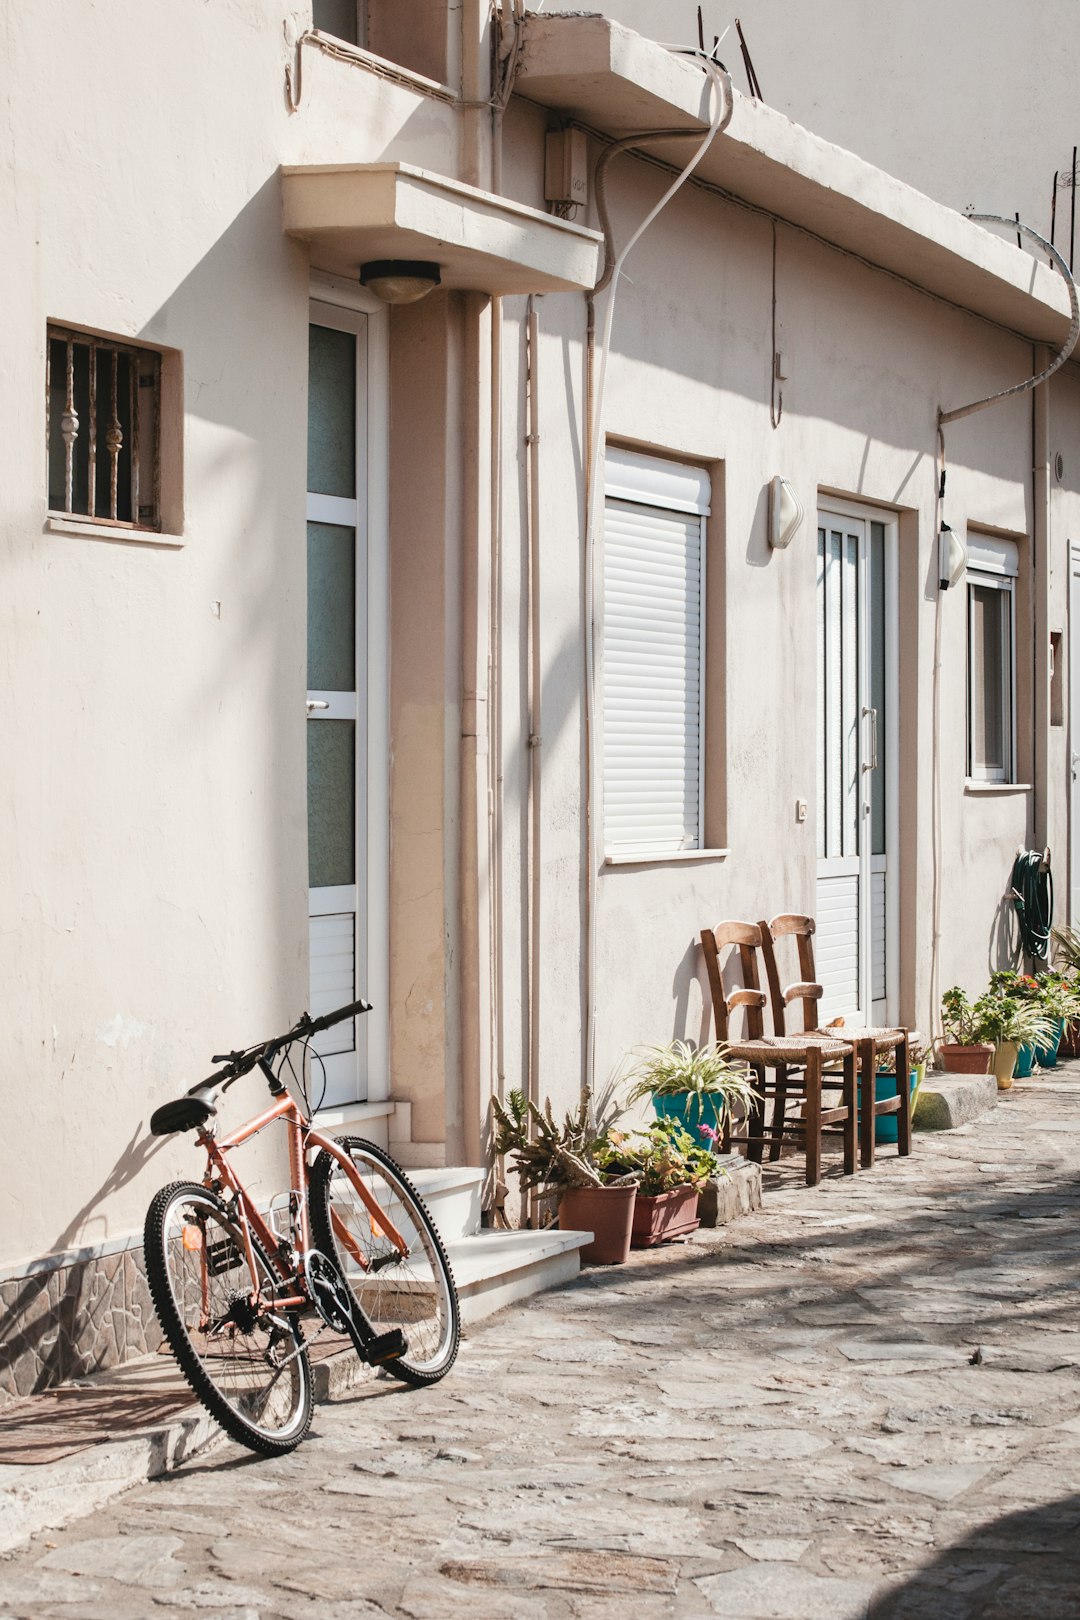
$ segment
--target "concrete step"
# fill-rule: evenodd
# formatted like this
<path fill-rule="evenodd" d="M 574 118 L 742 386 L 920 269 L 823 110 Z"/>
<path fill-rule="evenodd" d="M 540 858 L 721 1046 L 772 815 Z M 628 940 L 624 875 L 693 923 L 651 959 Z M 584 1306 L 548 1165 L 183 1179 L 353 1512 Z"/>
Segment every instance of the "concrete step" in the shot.
<path fill-rule="evenodd" d="M 481 1197 L 485 1174 L 481 1168 L 464 1166 L 406 1170 L 408 1178 L 426 1204 L 445 1243 L 479 1234 L 481 1222 Z"/>
<path fill-rule="evenodd" d="M 512 1303 L 572 1280 L 580 1271 L 579 1250 L 591 1241 L 592 1233 L 573 1231 L 488 1230 L 448 1243 L 447 1249 L 461 1304 L 463 1322 L 476 1322 Z"/>
<path fill-rule="evenodd" d="M 923 1130 L 949 1130 L 967 1124 L 998 1105 L 998 1087 L 994 1075 L 967 1075 L 933 1072 L 927 1075 L 919 1091 L 912 1123 L 916 1128 Z"/>

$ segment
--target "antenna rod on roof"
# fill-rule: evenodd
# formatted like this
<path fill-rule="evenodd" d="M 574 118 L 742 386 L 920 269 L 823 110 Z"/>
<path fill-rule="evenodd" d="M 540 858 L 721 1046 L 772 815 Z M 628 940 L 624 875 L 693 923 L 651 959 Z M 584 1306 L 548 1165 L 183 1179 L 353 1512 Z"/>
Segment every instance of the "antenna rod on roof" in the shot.
<path fill-rule="evenodd" d="M 705 52 L 705 41 L 702 8 L 699 4 L 697 8 L 697 22 L 699 47 L 703 55 Z"/>
<path fill-rule="evenodd" d="M 1054 175 L 1052 193 L 1050 242 L 1053 246 L 1055 242 L 1056 216 L 1057 195 L 1059 176 L 1059 171 L 1055 171 Z"/>
<path fill-rule="evenodd" d="M 1074 267 L 1075 232 L 1076 220 L 1076 191 L 1077 169 L 1077 148 L 1074 144 L 1072 159 L 1072 189 L 1069 266 L 1071 272 Z"/>
<path fill-rule="evenodd" d="M 748 86 L 753 97 L 758 100 L 764 100 L 756 73 L 743 32 L 740 19 L 736 17 L 735 24 L 748 81 Z"/>

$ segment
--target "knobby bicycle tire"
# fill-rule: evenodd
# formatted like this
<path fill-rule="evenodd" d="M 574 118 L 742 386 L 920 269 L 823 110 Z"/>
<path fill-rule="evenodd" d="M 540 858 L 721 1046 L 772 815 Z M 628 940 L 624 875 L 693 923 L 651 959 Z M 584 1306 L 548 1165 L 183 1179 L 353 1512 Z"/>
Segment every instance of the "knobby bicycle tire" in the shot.
<path fill-rule="evenodd" d="M 405 1357 L 385 1363 L 387 1371 L 417 1388 L 438 1382 L 455 1362 L 460 1340 L 460 1309 L 456 1288 L 443 1244 L 423 1200 L 394 1160 L 374 1144 L 352 1136 L 335 1138 L 388 1218 L 410 1245 L 408 1254 L 402 1257 L 359 1198 L 338 1162 L 323 1149 L 312 1167 L 309 1192 L 312 1233 L 316 1246 L 335 1260 L 352 1291 L 378 1333 L 401 1327 L 410 1345 Z M 343 1222 L 367 1264 L 366 1270 L 333 1230 L 332 1211 Z"/>
<path fill-rule="evenodd" d="M 236 1441 L 264 1455 L 281 1455 L 294 1449 L 309 1431 L 313 1406 L 311 1369 L 303 1336 L 294 1316 L 253 1312 L 250 1303 L 254 1291 L 271 1298 L 278 1280 L 268 1256 L 253 1235 L 252 1243 L 260 1276 L 253 1279 L 243 1253 L 239 1228 L 220 1197 L 197 1183 L 176 1182 L 158 1191 L 149 1208 L 144 1229 L 144 1252 L 149 1289 L 164 1335 L 191 1389 L 225 1431 Z M 213 1324 L 208 1331 L 201 1321 L 208 1316 Z"/>

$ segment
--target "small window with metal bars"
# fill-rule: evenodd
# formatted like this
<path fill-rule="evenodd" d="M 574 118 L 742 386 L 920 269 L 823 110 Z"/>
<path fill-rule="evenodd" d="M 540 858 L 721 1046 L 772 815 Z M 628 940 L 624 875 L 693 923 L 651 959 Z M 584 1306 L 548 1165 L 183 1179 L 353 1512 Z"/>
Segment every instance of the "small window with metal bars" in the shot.
<path fill-rule="evenodd" d="M 161 355 L 156 351 L 50 324 L 47 333 L 47 438 L 49 511 L 104 523 L 154 531 L 161 529 L 160 473 Z"/>

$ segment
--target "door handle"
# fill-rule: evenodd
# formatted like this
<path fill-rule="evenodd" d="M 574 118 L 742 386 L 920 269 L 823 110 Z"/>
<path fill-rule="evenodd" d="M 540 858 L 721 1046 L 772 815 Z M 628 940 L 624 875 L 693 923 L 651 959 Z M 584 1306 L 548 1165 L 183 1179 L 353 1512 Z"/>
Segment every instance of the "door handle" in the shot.
<path fill-rule="evenodd" d="M 870 758 L 864 765 L 865 770 L 874 770 L 878 768 L 879 761 L 878 754 L 878 713 L 875 707 L 864 706 L 862 710 L 863 717 L 870 719 Z"/>
<path fill-rule="evenodd" d="M 306 699 L 306 710 L 309 718 L 314 711 L 326 710 L 330 707 L 328 700 Z"/>

